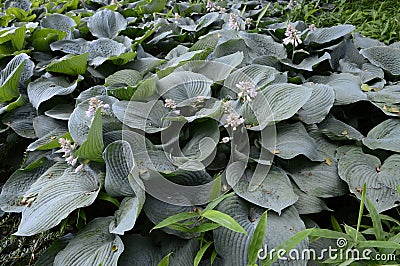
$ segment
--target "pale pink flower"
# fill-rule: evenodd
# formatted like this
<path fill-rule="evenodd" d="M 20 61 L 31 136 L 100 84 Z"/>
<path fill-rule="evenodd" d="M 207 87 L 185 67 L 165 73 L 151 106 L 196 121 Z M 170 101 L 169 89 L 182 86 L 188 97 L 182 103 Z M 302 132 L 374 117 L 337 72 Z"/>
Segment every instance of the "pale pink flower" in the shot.
<path fill-rule="evenodd" d="M 235 85 L 240 90 L 238 94 L 239 99 L 240 98 L 243 98 L 244 101 L 251 102 L 253 98 L 255 98 L 257 94 L 255 86 L 254 87 L 253 83 L 246 81 L 242 81 Z"/>
<path fill-rule="evenodd" d="M 296 30 L 292 25 L 288 24 L 287 28 L 285 32 L 285 36 L 287 36 L 284 40 L 283 38 L 283 43 L 286 45 L 291 44 L 295 47 L 300 44 L 302 43 L 300 32 L 301 31 Z"/>

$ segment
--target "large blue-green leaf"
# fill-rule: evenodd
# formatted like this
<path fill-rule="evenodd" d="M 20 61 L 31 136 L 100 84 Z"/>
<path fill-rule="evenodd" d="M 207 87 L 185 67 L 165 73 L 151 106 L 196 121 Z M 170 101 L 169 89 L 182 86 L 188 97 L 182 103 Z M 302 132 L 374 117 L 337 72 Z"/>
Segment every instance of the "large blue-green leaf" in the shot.
<path fill-rule="evenodd" d="M 392 75 L 396 76 L 400 75 L 400 66 L 399 68 L 400 60 L 400 49 L 392 47 L 386 46 L 374 46 L 376 47 L 371 47 L 360 50 L 362 51 L 359 52 L 373 64 L 382 68 L 387 71 Z"/>
<path fill-rule="evenodd" d="M 307 36 L 304 42 L 306 45 L 313 44 L 324 44 L 338 39 L 354 31 L 355 27 L 356 26 L 350 25 L 337 25 L 339 26 L 335 26 L 327 28 L 319 28 L 314 31 L 310 31 Z"/>
<path fill-rule="evenodd" d="M 400 119 L 389 119 L 384 121 L 369 131 L 367 137 L 362 140 L 364 145 L 371 149 L 383 149 L 392 151 L 400 153 Z"/>
<path fill-rule="evenodd" d="M 24 71 L 24 67 L 29 57 L 28 55 L 22 53 L 22 54 L 15 56 L 5 67 L 0 73 L 0 102 L 8 101 L 19 96 L 18 86 L 23 72 Z"/>
<path fill-rule="evenodd" d="M 339 176 L 348 183 L 350 191 L 357 196 L 360 200 L 361 198 L 360 188 L 361 190 L 366 183 L 366 195 L 374 204 L 379 213 L 395 207 L 400 199 L 396 189 L 400 181 L 400 178 L 398 174 L 398 167 L 400 164 L 400 155 L 393 155 L 387 158 L 383 163 L 376 157 L 372 155 L 363 153 L 362 148 L 353 148 L 348 151 L 340 158 L 338 166 L 339 172 Z"/>
<path fill-rule="evenodd" d="M 282 169 L 275 167 L 265 169 L 243 170 L 244 165 L 240 163 L 235 163 L 228 166 L 226 177 L 228 183 L 239 196 L 252 203 L 265 208 L 271 209 L 280 214 L 283 209 L 294 204 L 298 198 L 294 192 L 292 186 L 288 177 Z M 250 184 L 254 178 L 261 179 L 262 181 L 256 188 L 252 189 Z M 256 175 L 260 175 L 260 177 L 256 177 Z"/>
<path fill-rule="evenodd" d="M 41 103 L 52 98 L 57 95 L 66 95 L 72 93 L 76 88 L 79 81 L 83 79 L 83 77 L 78 78 L 78 79 L 71 83 L 67 78 L 60 76 L 55 77 L 48 77 L 50 78 L 42 77 L 37 79 L 29 84 L 27 89 L 28 97 L 34 108 L 38 109 Z"/>
<path fill-rule="evenodd" d="M 43 28 L 50 28 L 62 31 L 67 33 L 68 38 L 71 38 L 71 29 L 76 26 L 76 22 L 71 18 L 65 15 L 61 14 L 48 14 L 47 16 L 42 19 L 40 23 Z"/>
<path fill-rule="evenodd" d="M 37 111 L 28 103 L 6 114 L 2 119 L 3 124 L 7 125 L 15 131 L 19 135 L 25 138 L 30 138 L 32 139 L 37 138 L 33 125 L 33 118 L 37 116 Z"/>
<path fill-rule="evenodd" d="M 119 258 L 124 250 L 124 245 L 119 236 L 109 233 L 108 226 L 114 217 L 99 217 L 87 224 L 85 228 L 76 235 L 68 244 L 65 249 L 58 253 L 54 261 L 54 265 L 63 265 L 67 266 L 78 265 L 104 265 L 116 266 Z"/>
<path fill-rule="evenodd" d="M 362 140 L 364 136 L 357 130 L 353 127 L 333 117 L 334 116 L 328 116 L 324 121 L 319 124 L 318 123 L 318 127 L 322 133 L 323 133 L 329 138 L 333 140 Z"/>
<path fill-rule="evenodd" d="M 103 9 L 103 10 L 96 12 L 93 16 L 88 19 L 87 25 L 89 29 L 93 36 L 100 38 L 108 38 L 112 39 L 116 37 L 120 31 L 125 29 L 127 26 L 127 21 L 120 13 L 112 11 L 108 9 Z"/>
<path fill-rule="evenodd" d="M 24 236 L 29 236 L 43 232 L 57 225 L 73 211 L 78 208 L 89 206 L 94 202 L 100 189 L 100 182 L 98 174 L 97 174 L 87 166 L 76 174 L 72 167 L 65 170 L 62 176 L 53 180 L 42 187 L 37 195 L 29 195 L 32 199 L 31 205 L 24 209 L 22 213 L 22 219 L 17 232 L 14 234 Z"/>

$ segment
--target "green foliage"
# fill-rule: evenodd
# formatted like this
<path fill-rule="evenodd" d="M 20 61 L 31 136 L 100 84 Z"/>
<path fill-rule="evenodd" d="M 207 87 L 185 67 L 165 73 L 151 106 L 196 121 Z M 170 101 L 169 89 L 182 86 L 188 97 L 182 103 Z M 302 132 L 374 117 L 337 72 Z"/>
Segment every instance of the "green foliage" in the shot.
<path fill-rule="evenodd" d="M 390 1 L 356 3 L 352 1 L 259 1 L 122 1 L 100 0 L 46 1 L 8 0 L 0 3 L 0 216 L 6 217 L 0 226 L 10 224 L 2 241 L 1 257 L 6 265 L 14 255 L 20 264 L 63 265 L 257 265 L 287 264 L 278 257 L 292 251 L 301 252 L 310 248 L 335 247 L 335 241 L 341 240 L 356 251 L 370 250 L 372 254 L 400 254 L 399 192 L 399 156 L 400 59 L 398 7 Z M 325 258 L 289 262 L 293 266 L 317 263 L 349 265 L 353 259 Z M 21 221 L 12 220 L 6 212 L 21 213 Z M 266 252 L 276 249 L 264 260 L 257 256 L 266 247 Z M 399 263 L 389 257 L 384 263 Z"/>

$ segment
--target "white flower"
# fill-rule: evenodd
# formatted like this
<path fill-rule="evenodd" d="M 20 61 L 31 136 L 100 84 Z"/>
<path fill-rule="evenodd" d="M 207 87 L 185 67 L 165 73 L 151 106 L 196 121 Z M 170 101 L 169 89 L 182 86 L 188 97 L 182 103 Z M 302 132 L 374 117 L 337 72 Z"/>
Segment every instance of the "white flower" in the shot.
<path fill-rule="evenodd" d="M 175 13 L 174 16 L 175 19 L 178 19 L 182 17 L 178 14 L 180 13 Z"/>
<path fill-rule="evenodd" d="M 227 143 L 233 138 L 229 137 L 225 137 L 223 138 L 222 138 L 221 142 L 223 143 Z"/>
<path fill-rule="evenodd" d="M 83 169 L 84 165 L 84 164 L 80 164 L 77 168 L 76 166 L 75 173 L 81 172 L 80 171 Z"/>
<path fill-rule="evenodd" d="M 292 9 L 291 10 L 297 5 L 296 1 L 292 0 L 290 0 L 286 8 L 288 9 Z"/>
<path fill-rule="evenodd" d="M 165 99 L 164 103 L 165 102 L 164 106 L 168 108 L 175 109 L 176 107 L 176 102 L 174 100 L 170 99 Z"/>
<path fill-rule="evenodd" d="M 238 32 L 239 28 L 240 30 L 237 18 L 235 14 L 231 13 L 230 12 L 229 24 L 229 28 L 233 30 L 237 30 Z"/>
<path fill-rule="evenodd" d="M 215 6 L 213 2 L 209 0 L 208 0 L 206 6 L 206 11 L 209 12 L 214 12 L 215 10 Z"/>
<path fill-rule="evenodd" d="M 61 146 L 61 152 L 64 152 L 63 158 L 64 156 L 66 163 L 73 166 L 74 165 L 77 163 L 78 157 L 74 157 L 73 154 L 72 154 L 76 147 L 76 144 L 71 144 L 70 140 L 62 138 L 61 137 L 58 141 Z"/>
<path fill-rule="evenodd" d="M 234 131 L 238 128 L 237 127 L 244 123 L 245 120 L 234 113 L 230 113 L 227 118 L 225 127 L 227 128 L 227 127 L 231 126 Z"/>
<path fill-rule="evenodd" d="M 245 81 L 241 81 L 235 86 L 241 91 L 238 93 L 238 97 L 244 99 L 244 101 L 251 102 L 253 98 L 255 98 L 257 94 L 255 87 L 251 82 Z"/>
<path fill-rule="evenodd" d="M 252 19 L 250 18 L 246 18 L 245 21 L 245 25 L 249 28 L 250 28 L 252 21 Z"/>
<path fill-rule="evenodd" d="M 295 47 L 300 44 L 302 43 L 300 32 L 301 31 L 298 31 L 291 25 L 289 23 L 285 32 L 285 36 L 287 36 L 284 40 L 283 38 L 283 43 L 286 45 L 291 44 Z"/>
<path fill-rule="evenodd" d="M 104 104 L 103 101 L 99 100 L 94 97 L 91 97 L 89 101 L 89 106 L 87 111 L 85 112 L 88 117 L 93 117 L 97 109 L 101 107 L 104 109 L 108 109 L 110 107 L 109 104 Z"/>
<path fill-rule="evenodd" d="M 229 101 L 224 102 L 223 106 L 224 110 L 225 113 L 229 113 L 232 112 L 232 101 L 229 100 Z"/>
<path fill-rule="evenodd" d="M 314 31 L 318 28 L 314 25 L 316 24 L 311 24 L 309 27 L 310 32 L 311 31 Z"/>

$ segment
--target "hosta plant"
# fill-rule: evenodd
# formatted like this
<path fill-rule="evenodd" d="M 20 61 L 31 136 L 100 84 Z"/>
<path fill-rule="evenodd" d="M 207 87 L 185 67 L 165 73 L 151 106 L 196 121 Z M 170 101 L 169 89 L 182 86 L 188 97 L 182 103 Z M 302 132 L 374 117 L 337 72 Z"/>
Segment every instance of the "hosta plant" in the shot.
<path fill-rule="evenodd" d="M 396 42 L 389 46 L 356 33 L 352 25 L 316 28 L 303 22 L 268 23 L 264 15 L 271 5 L 255 1 L 247 3 L 233 1 L 198 3 L 155 1 L 52 1 L 46 4 L 39 1 L 9 0 L 2 4 L 0 43 L 0 119 L 0 157 L 14 157 L 12 143 L 19 139 L 24 144 L 25 154 L 20 167 L 5 180 L 0 195 L 0 206 L 3 212 L 21 213 L 21 221 L 14 236 L 30 236 L 61 227 L 73 234 L 55 242 L 36 263 L 40 265 L 195 265 L 203 264 L 240 265 L 254 264 L 307 265 L 309 259 L 264 261 L 253 254 L 261 244 L 269 249 L 281 246 L 302 251 L 310 247 L 331 245 L 330 241 L 313 241 L 315 237 L 350 237 L 345 234 L 323 234 L 316 229 L 319 221 L 313 221 L 312 214 L 331 211 L 335 208 L 327 204 L 329 199 L 350 194 L 360 199 L 368 198 L 367 208 L 372 216 L 396 208 L 400 199 L 396 189 L 399 182 L 399 107 L 400 46 Z M 381 242 L 372 242 L 369 247 L 383 248 Z M 400 239 L 392 238 L 391 253 Z M 9 167 L 9 160 L 3 160 L 2 167 Z"/>

